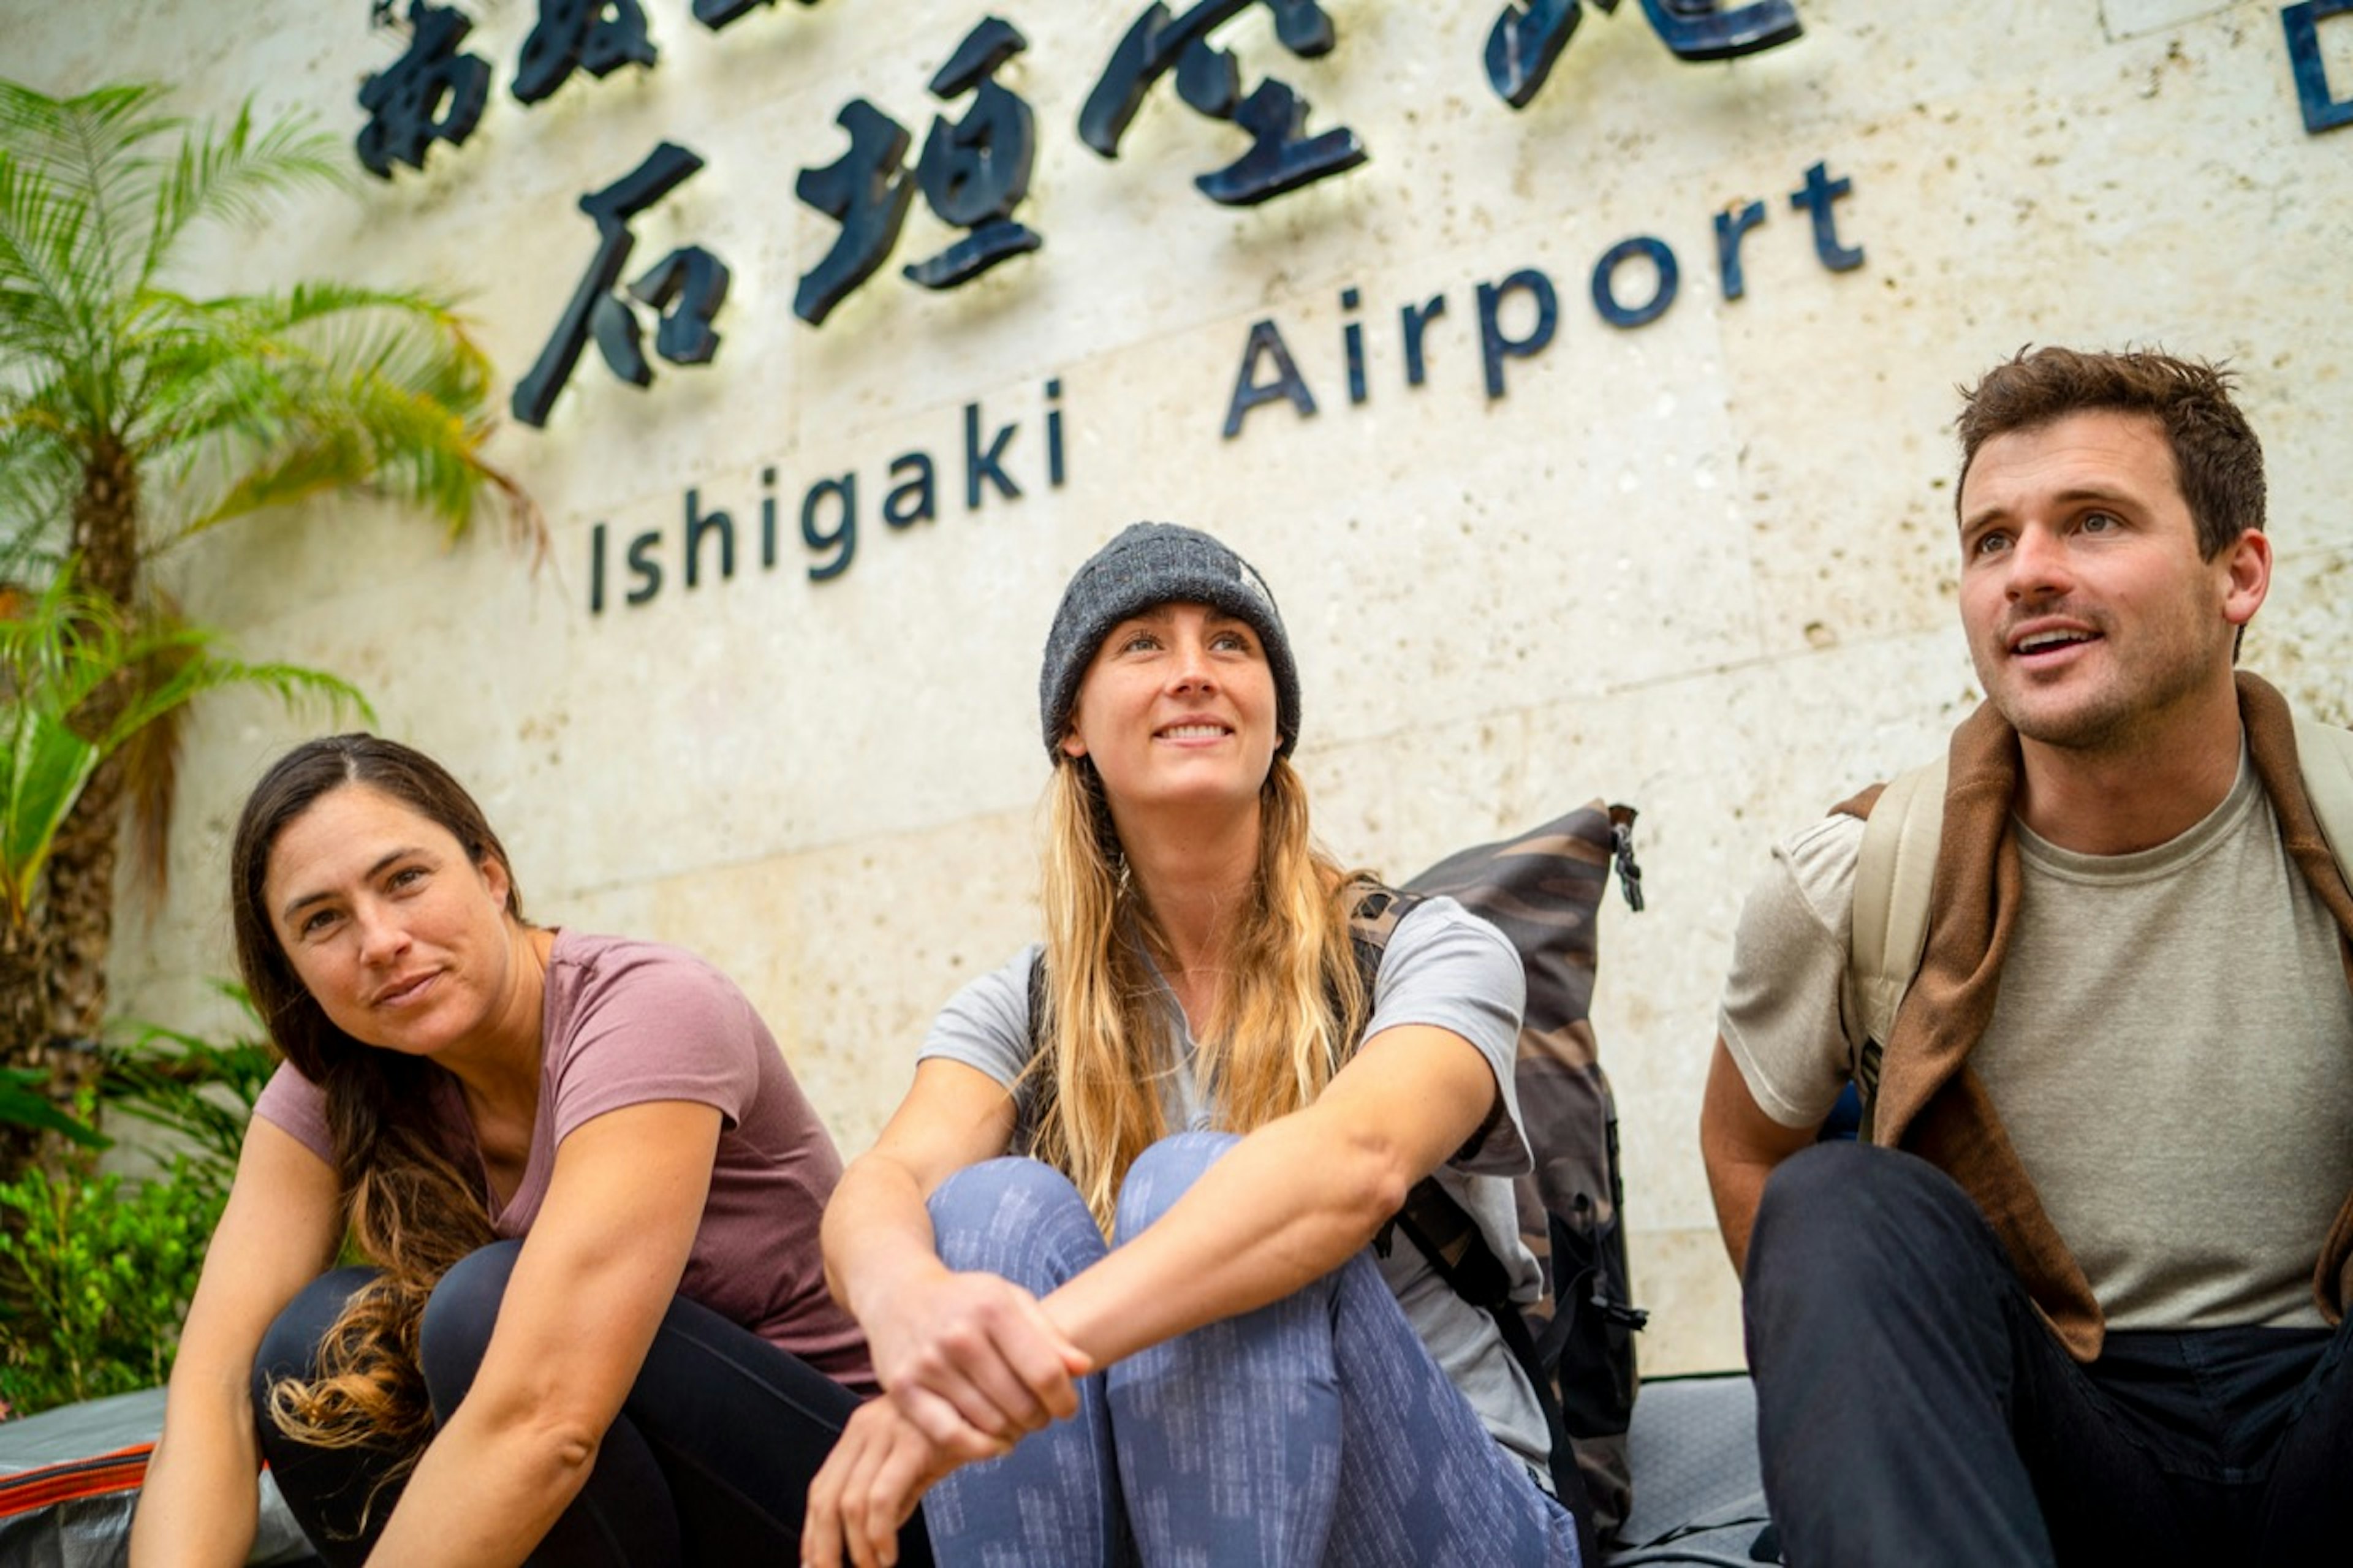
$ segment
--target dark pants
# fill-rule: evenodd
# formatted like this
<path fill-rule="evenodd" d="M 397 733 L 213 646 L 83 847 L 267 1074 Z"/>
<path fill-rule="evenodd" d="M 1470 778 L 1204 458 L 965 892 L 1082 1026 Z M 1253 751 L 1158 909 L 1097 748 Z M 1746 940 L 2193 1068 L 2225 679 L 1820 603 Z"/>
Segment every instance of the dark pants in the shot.
<path fill-rule="evenodd" d="M 797 1562 L 806 1491 L 860 1397 L 793 1356 L 694 1302 L 673 1300 L 619 1415 L 606 1433 L 589 1480 L 529 1559 L 531 1564 L 631 1568 Z M 330 1568 L 363 1563 L 398 1497 L 397 1487 L 378 1489 L 390 1456 L 365 1448 L 322 1449 L 293 1443 L 268 1416 L 268 1386 L 280 1377 L 311 1375 L 324 1331 L 374 1270 L 346 1268 L 316 1279 L 278 1318 L 255 1360 L 254 1390 L 262 1447 L 292 1513 Z M 421 1322 L 421 1362 L 436 1423 L 445 1423 L 473 1383 L 521 1245 L 501 1241 L 463 1258 L 435 1289 Z M 919 1516 L 907 1529 L 901 1562 L 929 1564 Z"/>
<path fill-rule="evenodd" d="M 1798 1154 L 1770 1178 L 1754 1229 L 1745 1284 L 1747 1345 L 1757 1392 L 1766 1495 L 1793 1564 L 2312 1563 L 2346 1562 L 2353 1552 L 2353 1414 L 2352 1331 L 2240 1328 L 2110 1333 L 2096 1363 L 2074 1363 L 2035 1312 L 2001 1246 L 1974 1204 L 1942 1173 L 1915 1157 L 1878 1148 L 1824 1144 Z"/>

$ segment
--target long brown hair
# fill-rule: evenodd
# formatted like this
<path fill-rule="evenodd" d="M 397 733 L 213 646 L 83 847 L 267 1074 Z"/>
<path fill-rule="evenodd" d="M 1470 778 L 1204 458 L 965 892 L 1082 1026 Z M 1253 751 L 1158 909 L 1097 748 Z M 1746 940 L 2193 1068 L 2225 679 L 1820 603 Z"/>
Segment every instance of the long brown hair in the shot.
<path fill-rule="evenodd" d="M 323 797 L 348 785 L 374 789 L 449 831 L 476 867 L 494 861 L 508 874 L 507 916 L 520 924 L 523 911 L 505 851 L 476 802 L 443 767 L 413 748 L 365 733 L 352 733 L 307 742 L 273 764 L 246 801 L 232 843 L 230 907 L 239 969 L 258 1012 L 290 1064 L 322 1091 L 350 1239 L 382 1272 L 352 1298 L 322 1340 L 315 1377 L 281 1380 L 269 1390 L 269 1416 L 287 1434 L 314 1447 L 369 1446 L 399 1453 L 393 1476 L 404 1475 L 431 1435 L 431 1417 L 417 1358 L 418 1325 L 426 1298 L 450 1266 L 493 1238 L 478 1181 L 469 1178 L 436 1113 L 448 1075 L 429 1061 L 363 1044 L 336 1026 L 300 980 L 269 918 L 264 890 L 270 853 L 282 832 Z"/>
<path fill-rule="evenodd" d="M 1120 1184 L 1138 1154 L 1168 1131 L 1155 1074 L 1166 1030 L 1166 997 L 1150 972 L 1146 951 L 1167 954 L 1167 943 L 1124 858 L 1097 770 L 1088 759 L 1058 756 L 1049 790 L 1047 843 L 1041 892 L 1047 924 L 1043 1015 L 1035 1030 L 1042 1048 L 1028 1068 L 1032 1154 L 1069 1174 L 1107 1235 Z M 1313 845 L 1304 785 L 1285 757 L 1276 756 L 1261 792 L 1261 846 L 1250 886 L 1222 932 L 1225 965 L 1195 1065 L 1220 1128 L 1244 1133 L 1314 1101 L 1356 1040 L 1369 1007 L 1350 941 L 1348 915 L 1363 883 Z"/>

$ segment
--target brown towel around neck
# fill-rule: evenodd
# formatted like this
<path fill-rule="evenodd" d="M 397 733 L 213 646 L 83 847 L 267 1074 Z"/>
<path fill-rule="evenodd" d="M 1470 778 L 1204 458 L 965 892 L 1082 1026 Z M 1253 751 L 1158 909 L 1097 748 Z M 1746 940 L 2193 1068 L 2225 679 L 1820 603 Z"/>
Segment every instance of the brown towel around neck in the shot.
<path fill-rule="evenodd" d="M 1875 1111 L 1877 1141 L 1920 1155 L 1945 1170 L 1976 1200 L 2004 1244 L 2030 1294 L 2072 1356 L 2084 1363 L 2098 1358 L 2105 1323 L 2088 1282 L 2050 1220 L 1967 1057 L 1989 1023 L 2017 916 L 2021 874 L 2012 814 L 2021 762 L 2017 734 L 1989 701 L 1956 730 L 1948 752 L 1948 781 L 1925 953 L 1885 1043 Z M 2327 847 L 2302 785 L 2290 713 L 2284 700 L 2262 679 L 2242 671 L 2236 680 L 2253 763 L 2279 820 L 2283 846 L 2339 924 L 2348 984 L 2353 984 L 2353 895 Z M 2314 1288 L 2325 1313 L 2335 1321 L 2353 1290 L 2353 1195 L 2348 1196 L 2319 1256 Z"/>

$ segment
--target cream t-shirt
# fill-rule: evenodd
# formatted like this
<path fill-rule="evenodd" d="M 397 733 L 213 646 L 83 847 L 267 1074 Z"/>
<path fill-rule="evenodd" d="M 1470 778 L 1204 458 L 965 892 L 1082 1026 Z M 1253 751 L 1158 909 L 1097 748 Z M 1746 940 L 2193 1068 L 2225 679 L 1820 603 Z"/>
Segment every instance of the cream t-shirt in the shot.
<path fill-rule="evenodd" d="M 1969 1058 L 2053 1224 L 2083 1268 L 2112 1329 L 2322 1325 L 2310 1284 L 2315 1259 L 2353 1182 L 2353 1010 L 2334 921 L 2283 850 L 2271 804 L 2244 757 L 2233 790 L 2207 817 L 2163 846 L 2122 857 L 2075 855 L 2018 827 L 2023 880 L 2017 928 L 1987 1031 Z M 1818 1123 L 1843 1087 L 1863 1026 L 1846 967 L 1861 822 L 1830 816 L 1779 846 L 1742 914 L 1719 1022 L 1725 1044 L 1759 1106 L 1786 1126 Z"/>

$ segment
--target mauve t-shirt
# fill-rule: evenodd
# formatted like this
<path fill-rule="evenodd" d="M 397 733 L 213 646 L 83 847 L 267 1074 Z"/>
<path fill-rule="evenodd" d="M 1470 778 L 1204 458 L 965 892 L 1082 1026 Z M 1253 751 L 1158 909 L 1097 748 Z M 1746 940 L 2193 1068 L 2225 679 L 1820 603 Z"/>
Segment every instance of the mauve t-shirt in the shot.
<path fill-rule="evenodd" d="M 863 1334 L 826 1290 L 818 1238 L 820 1215 L 842 1172 L 837 1149 L 793 1077 L 771 1033 L 733 983 L 702 959 L 660 943 L 567 931 L 557 931 L 545 977 L 541 1100 L 525 1171 L 511 1200 L 499 1204 L 483 1172 L 483 1203 L 498 1237 L 526 1237 L 546 1194 L 558 1146 L 573 1131 L 602 1113 L 640 1103 L 678 1100 L 712 1106 L 723 1116 L 710 1188 L 680 1291 L 863 1394 L 876 1389 Z M 255 1111 L 332 1163 L 322 1091 L 285 1063 L 266 1086 Z M 458 1148 L 473 1149 L 474 1131 L 454 1078 L 435 1079 L 436 1103 Z"/>

